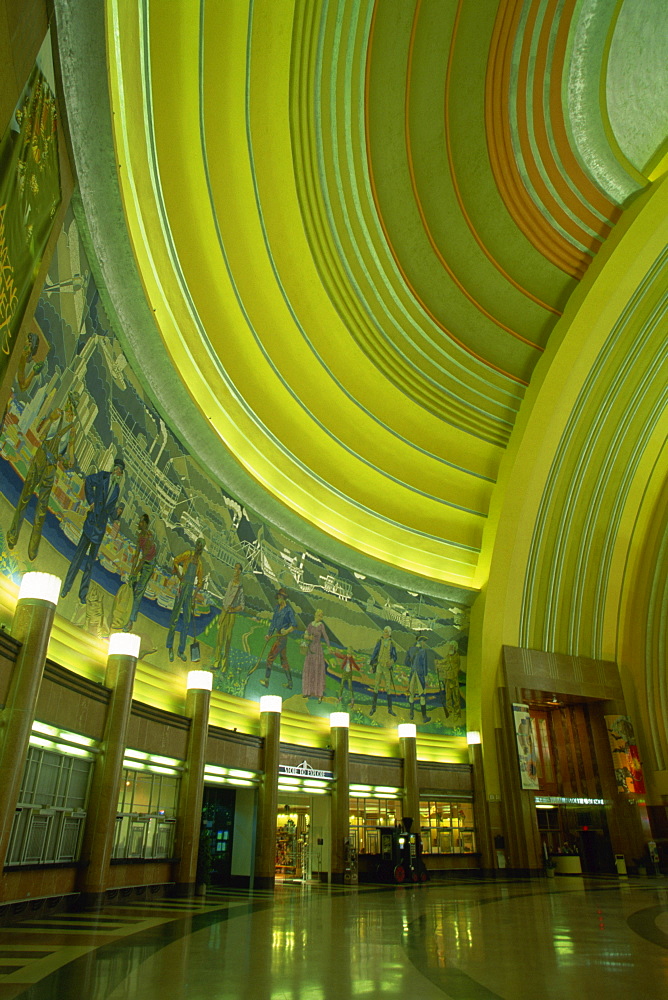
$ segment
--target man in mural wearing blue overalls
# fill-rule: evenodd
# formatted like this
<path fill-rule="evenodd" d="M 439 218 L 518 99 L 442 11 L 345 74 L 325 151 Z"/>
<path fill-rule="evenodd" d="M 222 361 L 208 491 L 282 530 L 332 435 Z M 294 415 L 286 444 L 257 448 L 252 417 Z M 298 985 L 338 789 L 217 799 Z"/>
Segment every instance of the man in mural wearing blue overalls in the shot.
<path fill-rule="evenodd" d="M 170 661 L 174 660 L 173 642 L 178 623 L 181 617 L 180 639 L 178 649 L 178 655 L 181 660 L 186 660 L 185 651 L 189 625 L 191 619 L 196 591 L 202 588 L 204 577 L 203 565 L 201 555 L 205 546 L 204 538 L 199 538 L 196 542 L 195 549 L 186 551 L 173 560 L 173 571 L 180 579 L 179 588 L 172 612 L 166 643 Z"/>
<path fill-rule="evenodd" d="M 428 668 L 428 651 L 426 645 L 426 639 L 425 635 L 420 635 L 412 646 L 408 649 L 405 659 L 405 665 L 410 667 L 409 692 L 410 720 L 414 719 L 414 702 L 417 696 L 420 701 L 422 720 L 423 724 L 429 723 L 430 719 L 426 714 L 426 692 Z"/>
<path fill-rule="evenodd" d="M 280 655 L 281 664 L 286 675 L 286 681 L 283 686 L 291 690 L 293 683 L 286 650 L 288 634 L 298 627 L 293 609 L 287 602 L 287 592 L 282 587 L 276 593 L 277 603 L 266 638 L 267 642 L 272 636 L 276 636 L 266 660 L 266 668 L 265 677 L 260 682 L 261 686 L 268 687 L 273 663 L 276 657 Z"/>
<path fill-rule="evenodd" d="M 124 505 L 119 504 L 120 486 L 125 467 L 124 459 L 116 457 L 112 471 L 102 471 L 90 474 L 85 478 L 84 485 L 85 496 L 88 506 L 81 536 L 64 581 L 61 597 L 65 597 L 72 587 L 78 571 L 83 570 L 79 590 L 79 601 L 85 603 L 89 588 L 93 567 L 110 520 L 119 520 Z"/>

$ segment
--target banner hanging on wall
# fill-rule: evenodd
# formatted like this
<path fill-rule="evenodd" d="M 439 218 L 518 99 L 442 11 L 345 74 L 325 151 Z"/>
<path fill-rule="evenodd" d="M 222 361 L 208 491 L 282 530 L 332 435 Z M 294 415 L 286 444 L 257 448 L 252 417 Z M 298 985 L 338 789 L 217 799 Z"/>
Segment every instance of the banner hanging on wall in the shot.
<path fill-rule="evenodd" d="M 537 755 L 533 727 L 528 705 L 514 703 L 512 706 L 521 782 L 522 789 L 539 790 L 537 764 Z"/>
<path fill-rule="evenodd" d="M 632 723 L 629 717 L 624 715 L 610 715 L 604 717 L 608 733 L 615 771 L 617 786 L 620 791 L 629 794 L 645 794 L 645 783 Z"/>

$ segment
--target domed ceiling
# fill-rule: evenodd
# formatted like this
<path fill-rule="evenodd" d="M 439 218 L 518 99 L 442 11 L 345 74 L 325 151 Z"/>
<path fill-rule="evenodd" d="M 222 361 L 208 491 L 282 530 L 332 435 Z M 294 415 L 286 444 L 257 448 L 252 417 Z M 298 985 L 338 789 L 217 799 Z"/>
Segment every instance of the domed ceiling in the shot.
<path fill-rule="evenodd" d="M 101 13 L 85 21 L 58 2 L 59 34 L 77 42 L 79 52 L 63 73 L 83 201 L 114 312 L 138 370 L 168 419 L 207 467 L 258 509 L 258 493 L 274 519 L 306 537 L 313 529 L 350 548 L 349 565 L 367 557 L 439 584 L 476 589 L 485 583 L 484 548 L 493 545 L 493 531 L 485 531 L 501 462 L 528 386 L 570 297 L 629 202 L 662 168 L 664 122 L 653 116 L 651 95 L 667 84 L 660 43 L 668 9 L 662 2 L 386 0 L 254 0 L 110 3 L 105 10 L 108 80 L 99 84 Z M 86 138 L 86 116 L 109 100 L 112 126 Z"/>

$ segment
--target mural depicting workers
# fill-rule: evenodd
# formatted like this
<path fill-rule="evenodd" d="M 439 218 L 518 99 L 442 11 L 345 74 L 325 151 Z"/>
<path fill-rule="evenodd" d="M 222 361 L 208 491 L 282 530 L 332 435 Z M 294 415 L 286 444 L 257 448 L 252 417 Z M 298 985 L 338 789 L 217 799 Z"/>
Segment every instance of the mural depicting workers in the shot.
<path fill-rule="evenodd" d="M 293 686 L 291 673 L 286 650 L 288 635 L 298 626 L 294 611 L 287 601 L 287 591 L 281 587 L 276 593 L 277 602 L 266 638 L 266 641 L 275 636 L 266 661 L 265 677 L 260 680 L 261 686 L 268 687 L 273 663 L 277 656 L 280 656 L 281 664 L 286 675 L 286 680 L 283 686 L 289 689 Z"/>
<path fill-rule="evenodd" d="M 339 703 L 343 701 L 345 687 L 348 687 L 350 701 L 349 704 L 351 709 L 355 707 L 354 690 L 353 684 L 354 678 L 354 671 L 361 671 L 360 666 L 355 659 L 353 653 L 353 648 L 348 646 L 345 653 L 334 651 L 335 657 L 340 660 L 341 676 L 338 698 Z"/>
<path fill-rule="evenodd" d="M 86 476 L 84 483 L 85 498 L 88 504 L 86 517 L 78 544 L 66 575 L 61 594 L 63 598 L 68 594 L 80 569 L 82 573 L 79 589 L 79 601 L 85 603 L 91 579 L 92 570 L 95 562 L 109 522 L 119 520 L 123 509 L 123 504 L 119 503 L 121 483 L 126 466 L 122 458 L 116 457 L 111 471 L 100 471 Z"/>
<path fill-rule="evenodd" d="M 219 668 L 222 674 L 227 671 L 229 655 L 236 614 L 243 611 L 245 606 L 245 599 L 242 578 L 242 564 L 237 562 L 234 567 L 233 575 L 227 586 L 222 603 L 222 610 L 219 617 L 214 658 L 214 667 Z"/>
<path fill-rule="evenodd" d="M 166 643 L 170 661 L 174 661 L 174 653 L 173 646 L 175 633 L 180 620 L 180 636 L 178 648 L 178 655 L 181 660 L 186 661 L 185 651 L 189 627 L 197 593 L 203 587 L 204 573 L 202 555 L 205 545 L 204 538 L 198 538 L 194 549 L 186 551 L 174 559 L 172 572 L 179 578 L 179 586 L 177 595 L 173 606 Z"/>
<path fill-rule="evenodd" d="M 460 714 L 461 702 L 459 682 L 460 662 L 459 646 L 456 640 L 451 640 L 446 643 L 442 657 L 436 664 L 437 673 L 444 712 L 446 719 L 451 715 L 456 716 Z"/>
<path fill-rule="evenodd" d="M 138 534 L 128 581 L 132 589 L 133 595 L 133 601 L 129 619 L 125 629 L 127 632 L 131 630 L 138 615 L 141 602 L 154 570 L 157 547 L 153 533 L 150 529 L 150 520 L 148 514 L 144 513 L 138 523 Z"/>
<path fill-rule="evenodd" d="M 409 689 L 410 720 L 414 719 L 415 698 L 419 699 L 422 717 L 422 723 L 425 724 L 431 721 L 426 712 L 426 693 L 428 669 L 428 652 L 425 635 L 420 635 L 412 646 L 407 650 L 404 664 L 410 668 Z"/>
<path fill-rule="evenodd" d="M 377 708 L 378 695 L 381 688 L 386 692 L 388 711 L 393 717 L 395 714 L 392 708 L 392 699 L 391 690 L 395 690 L 393 674 L 393 668 L 397 660 L 397 651 L 395 643 L 391 638 L 391 628 L 386 626 L 376 644 L 370 659 L 370 664 L 376 676 L 372 705 L 370 715 L 373 716 Z"/>
<path fill-rule="evenodd" d="M 38 553 L 44 522 L 47 514 L 58 465 L 70 470 L 75 464 L 74 448 L 76 433 L 76 398 L 70 393 L 63 408 L 54 409 L 38 424 L 37 435 L 42 439 L 31 460 L 11 525 L 7 533 L 7 545 L 10 550 L 17 544 L 26 507 L 33 493 L 37 493 L 37 505 L 28 550 L 29 559 L 34 560 Z"/>
<path fill-rule="evenodd" d="M 305 698 L 313 697 L 322 702 L 325 689 L 326 664 L 322 647 L 323 643 L 329 646 L 329 638 L 323 621 L 324 611 L 319 607 L 315 612 L 313 621 L 306 628 L 304 638 L 305 656 L 302 675 L 302 694 Z"/>

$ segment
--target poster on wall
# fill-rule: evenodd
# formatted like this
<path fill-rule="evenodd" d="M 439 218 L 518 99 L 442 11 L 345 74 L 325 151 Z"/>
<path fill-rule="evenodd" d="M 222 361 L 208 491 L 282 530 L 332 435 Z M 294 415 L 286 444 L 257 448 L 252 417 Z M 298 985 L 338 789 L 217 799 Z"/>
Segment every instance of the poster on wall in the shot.
<path fill-rule="evenodd" d="M 604 717 L 609 738 L 614 767 L 617 786 L 619 791 L 628 794 L 644 794 L 646 789 L 638 749 L 636 742 L 632 723 L 629 717 L 624 715 L 609 715 Z"/>
<path fill-rule="evenodd" d="M 4 378 L 33 285 L 35 275 L 45 250 L 61 198 L 59 165 L 56 102 L 52 89 L 38 61 L 32 73 L 6 130 L 0 141 L 0 385 Z M 50 42 L 48 38 L 39 57 L 43 63 L 50 52 Z"/>
<path fill-rule="evenodd" d="M 537 751 L 532 721 L 528 705 L 514 703 L 512 706 L 521 783 L 521 788 L 529 790 L 539 790 L 537 762 Z"/>
<path fill-rule="evenodd" d="M 140 659 L 167 674 L 180 675 L 193 663 L 213 672 L 213 690 L 256 702 L 265 692 L 282 696 L 285 710 L 325 717 L 334 711 L 349 711 L 352 722 L 371 727 L 394 727 L 411 720 L 424 732 L 460 736 L 466 734 L 466 682 L 470 595 L 440 599 L 356 573 L 307 548 L 228 493 L 172 431 L 143 389 L 142 373 L 133 371 L 107 315 L 73 215 L 68 209 L 28 337 L 28 343 L 3 416 L 0 456 L 0 572 L 16 581 L 28 568 L 54 573 L 64 581 L 58 611 L 78 627 L 102 639 L 113 631 L 129 630 L 141 635 Z"/>

